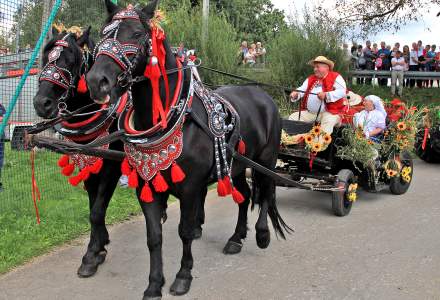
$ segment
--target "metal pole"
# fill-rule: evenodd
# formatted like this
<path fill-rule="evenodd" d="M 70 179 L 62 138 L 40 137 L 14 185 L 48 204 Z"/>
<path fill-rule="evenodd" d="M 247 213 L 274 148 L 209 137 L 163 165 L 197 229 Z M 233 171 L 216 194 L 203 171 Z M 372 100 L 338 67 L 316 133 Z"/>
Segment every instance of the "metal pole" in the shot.
<path fill-rule="evenodd" d="M 53 6 L 53 0 L 44 0 L 43 5 L 42 21 L 41 26 L 41 32 L 43 31 L 44 27 L 47 22 L 49 15 L 51 11 L 51 7 Z M 44 42 L 42 43 L 46 44 L 52 37 L 52 30 L 49 30 L 47 34 L 44 38 Z M 44 47 L 42 47 L 39 54 L 39 65 L 41 69 L 42 67 L 42 63 L 43 51 Z"/>
<path fill-rule="evenodd" d="M 203 50 L 206 50 L 206 44 L 208 39 L 209 31 L 209 4 L 210 6 L 209 0 L 203 0 L 203 15 L 202 37 L 202 46 Z"/>

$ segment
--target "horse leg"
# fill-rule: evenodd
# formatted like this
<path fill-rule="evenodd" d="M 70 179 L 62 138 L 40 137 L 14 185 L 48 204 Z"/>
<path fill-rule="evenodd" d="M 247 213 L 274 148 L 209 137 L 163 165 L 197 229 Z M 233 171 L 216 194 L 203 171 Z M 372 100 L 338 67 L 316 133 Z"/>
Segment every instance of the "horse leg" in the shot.
<path fill-rule="evenodd" d="M 160 194 L 154 193 L 154 201 L 150 203 L 146 203 L 140 200 L 140 189 L 138 189 L 137 193 L 142 210 L 146 221 L 147 237 L 147 244 L 150 255 L 150 263 L 149 284 L 144 293 L 143 300 L 161 299 L 162 295 L 162 288 L 165 283 L 165 279 L 163 273 L 162 248 L 162 225 L 161 220 L 164 214 L 164 203 L 168 198 L 169 195 L 165 193 Z"/>
<path fill-rule="evenodd" d="M 200 201 L 196 201 L 197 209 L 196 218 L 196 222 L 194 230 L 194 239 L 200 239 L 202 236 L 202 225 L 204 224 L 205 218 L 205 213 L 204 209 L 205 201 L 208 189 L 205 187 L 201 195 L 201 197 Z"/>
<path fill-rule="evenodd" d="M 245 171 L 233 179 L 234 186 L 241 192 L 245 199 L 243 203 L 239 204 L 239 210 L 238 219 L 234 234 L 232 236 L 228 241 L 223 250 L 223 254 L 235 254 L 240 253 L 243 245 L 242 241 L 246 238 L 247 234 L 247 216 L 250 199 L 251 192 L 248 184 L 246 181 Z"/>
<path fill-rule="evenodd" d="M 257 246 L 262 249 L 264 249 L 268 247 L 270 243 L 270 232 L 268 226 L 268 222 L 267 218 L 269 209 L 269 205 L 271 198 L 275 196 L 275 186 L 273 180 L 262 174 L 254 171 L 253 179 L 257 192 L 255 196 L 259 198 L 254 201 L 260 204 L 260 211 L 258 219 L 256 225 L 255 224 Z"/>
<path fill-rule="evenodd" d="M 192 278 L 191 272 L 193 265 L 193 258 L 191 248 L 194 235 L 194 229 L 196 221 L 197 205 L 195 200 L 204 198 L 204 190 L 197 191 L 189 191 L 180 197 L 180 208 L 181 214 L 179 226 L 179 233 L 183 246 L 183 253 L 181 261 L 181 267 L 173 283 L 170 288 L 170 293 L 176 296 L 185 294 L 189 291 L 193 277 Z"/>
<path fill-rule="evenodd" d="M 98 266 L 104 262 L 107 254 L 105 247 L 109 242 L 109 235 L 105 223 L 106 211 L 119 179 L 120 175 L 119 164 L 109 163 L 105 163 L 101 172 L 97 175 L 93 175 L 84 183 L 89 194 L 90 216 L 91 232 L 86 254 L 82 257 L 82 263 L 77 272 L 78 276 L 84 278 L 93 276 L 97 272 Z"/>

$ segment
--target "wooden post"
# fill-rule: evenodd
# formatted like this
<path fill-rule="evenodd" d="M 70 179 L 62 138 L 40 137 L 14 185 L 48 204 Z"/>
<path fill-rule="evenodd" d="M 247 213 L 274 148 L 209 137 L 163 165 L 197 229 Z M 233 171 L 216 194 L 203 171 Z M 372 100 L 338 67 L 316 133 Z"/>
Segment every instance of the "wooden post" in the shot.
<path fill-rule="evenodd" d="M 203 0 L 203 11 L 202 9 L 203 14 L 202 19 L 203 17 L 202 28 L 202 48 L 204 52 L 206 49 L 206 45 L 208 41 L 209 31 L 209 4 L 210 6 L 209 0 Z"/>

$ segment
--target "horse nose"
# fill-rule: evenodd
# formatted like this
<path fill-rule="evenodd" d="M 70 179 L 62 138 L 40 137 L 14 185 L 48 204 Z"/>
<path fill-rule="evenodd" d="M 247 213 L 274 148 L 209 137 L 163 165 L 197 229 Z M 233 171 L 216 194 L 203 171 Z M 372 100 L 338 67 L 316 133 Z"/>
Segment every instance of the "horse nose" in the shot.
<path fill-rule="evenodd" d="M 50 117 L 55 109 L 56 104 L 54 100 L 44 96 L 38 95 L 34 97 L 34 107 L 36 111 L 38 116 L 45 118 Z"/>
<path fill-rule="evenodd" d="M 98 75 L 94 72 L 89 72 L 89 74 L 87 74 L 87 83 L 89 87 L 90 93 L 93 99 L 100 99 L 110 94 L 112 88 L 112 84 L 110 79 L 107 75 L 103 74 Z"/>

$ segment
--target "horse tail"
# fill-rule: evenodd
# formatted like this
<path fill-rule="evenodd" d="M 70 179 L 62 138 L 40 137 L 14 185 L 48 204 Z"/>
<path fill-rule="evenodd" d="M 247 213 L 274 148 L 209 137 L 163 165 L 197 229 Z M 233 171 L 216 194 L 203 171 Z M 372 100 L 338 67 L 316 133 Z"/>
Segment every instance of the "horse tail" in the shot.
<path fill-rule="evenodd" d="M 272 224 L 274 230 L 277 237 L 279 236 L 283 239 L 285 240 L 286 238 L 285 233 L 290 234 L 294 233 L 294 229 L 289 226 L 283 219 L 280 214 L 276 203 L 276 198 L 275 191 L 274 189 L 273 196 L 268 199 L 269 204 L 268 209 L 268 214 Z"/>

